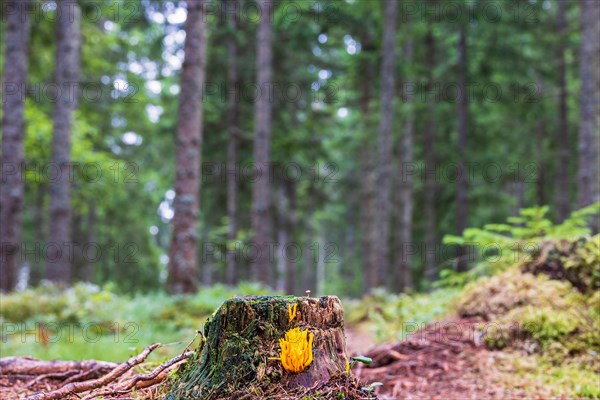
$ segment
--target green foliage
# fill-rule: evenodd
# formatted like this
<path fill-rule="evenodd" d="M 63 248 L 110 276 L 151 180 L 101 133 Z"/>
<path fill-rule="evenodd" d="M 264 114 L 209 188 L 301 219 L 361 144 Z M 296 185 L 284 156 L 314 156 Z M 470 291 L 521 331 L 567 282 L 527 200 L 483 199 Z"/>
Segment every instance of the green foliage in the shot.
<path fill-rule="evenodd" d="M 462 236 L 446 235 L 443 240 L 445 245 L 466 246 L 477 251 L 472 258 L 476 260 L 476 265 L 470 271 L 463 273 L 457 273 L 450 269 L 442 271 L 437 286 L 461 286 L 478 278 L 503 271 L 514 265 L 529 262 L 542 245 L 544 241 L 562 239 L 573 240 L 590 234 L 589 221 L 593 218 L 597 218 L 600 208 L 600 202 L 573 212 L 566 220 L 559 224 L 555 224 L 548 218 L 549 206 L 527 208 L 520 210 L 519 217 L 507 217 L 507 223 L 501 224 L 488 224 L 481 228 L 466 228 Z M 600 246 L 594 239 L 591 244 L 586 244 L 584 258 L 593 268 L 597 268 L 598 261 L 595 250 Z M 577 260 L 569 265 L 580 265 L 581 261 Z"/>
<path fill-rule="evenodd" d="M 4 321 L 20 323 L 32 320 L 41 321 L 78 322 L 83 323 L 90 321 L 103 324 L 109 323 L 123 310 L 124 300 L 108 290 L 102 290 L 99 286 L 83 283 L 79 283 L 74 286 L 65 290 L 51 284 L 44 284 L 34 289 L 8 294 L 1 294 L 2 304 L 0 316 Z"/>
<path fill-rule="evenodd" d="M 522 271 L 517 265 L 496 276 L 482 278 L 467 285 L 457 301 L 457 310 L 460 316 L 480 316 L 487 322 L 483 331 L 483 339 L 490 348 L 516 348 L 530 352 L 542 352 L 544 359 L 559 363 L 577 363 L 591 369 L 600 367 L 594 360 L 600 349 L 600 312 L 598 291 L 582 292 L 573 287 L 566 277 L 560 280 L 541 272 L 537 275 Z M 549 242 L 565 244 L 574 256 L 582 249 L 588 249 L 585 240 L 567 241 Z M 542 251 L 532 262 L 542 264 L 548 260 L 551 247 L 545 247 L 546 251 Z M 581 265 L 571 266 L 581 271 Z M 578 259 L 584 263 L 585 256 Z M 565 258 L 568 253 L 561 253 Z M 594 237 L 587 241 L 595 241 Z"/>

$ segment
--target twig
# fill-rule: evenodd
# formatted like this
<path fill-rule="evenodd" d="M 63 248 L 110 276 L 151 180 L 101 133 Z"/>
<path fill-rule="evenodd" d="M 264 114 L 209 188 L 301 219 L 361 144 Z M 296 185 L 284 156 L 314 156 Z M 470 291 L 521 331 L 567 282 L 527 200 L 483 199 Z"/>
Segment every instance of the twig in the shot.
<path fill-rule="evenodd" d="M 83 398 L 83 400 L 89 400 L 101 396 L 106 396 L 118 393 L 126 392 L 134 388 L 142 388 L 151 386 L 162 381 L 165 377 L 160 375 L 168 369 L 185 361 L 194 353 L 192 352 L 187 352 L 161 364 L 151 372 L 146 374 L 137 374 L 132 378 L 121 384 L 115 385 L 114 387 L 105 389 L 88 395 Z M 141 382 L 141 386 L 137 384 Z"/>
<path fill-rule="evenodd" d="M 72 382 L 76 382 L 91 378 L 92 377 L 96 374 L 100 372 L 100 368 L 96 368 L 91 370 L 82 372 L 76 375 L 72 376 L 65 380 L 64 384 L 67 384 Z"/>
<path fill-rule="evenodd" d="M 80 370 L 71 370 L 73 371 L 69 371 L 58 373 L 50 373 L 41 375 L 30 381 L 26 386 L 26 387 L 30 387 L 42 380 L 49 379 L 58 379 L 62 380 L 63 379 L 72 377 L 74 375 L 76 376 L 80 374 Z"/>

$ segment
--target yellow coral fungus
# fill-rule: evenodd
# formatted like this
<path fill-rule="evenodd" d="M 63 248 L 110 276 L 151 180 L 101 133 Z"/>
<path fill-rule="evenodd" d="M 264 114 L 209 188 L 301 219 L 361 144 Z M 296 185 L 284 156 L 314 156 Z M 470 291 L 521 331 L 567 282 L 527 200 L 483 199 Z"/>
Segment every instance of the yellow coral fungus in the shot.
<path fill-rule="evenodd" d="M 290 324 L 295 317 L 296 317 L 297 311 L 297 304 L 294 304 L 293 309 L 291 305 L 288 305 L 289 322 Z"/>
<path fill-rule="evenodd" d="M 289 372 L 299 373 L 303 371 L 312 363 L 313 359 L 312 349 L 314 334 L 307 331 L 309 330 L 300 330 L 298 327 L 287 331 L 284 338 L 280 339 L 281 354 L 280 359 L 285 370 Z"/>

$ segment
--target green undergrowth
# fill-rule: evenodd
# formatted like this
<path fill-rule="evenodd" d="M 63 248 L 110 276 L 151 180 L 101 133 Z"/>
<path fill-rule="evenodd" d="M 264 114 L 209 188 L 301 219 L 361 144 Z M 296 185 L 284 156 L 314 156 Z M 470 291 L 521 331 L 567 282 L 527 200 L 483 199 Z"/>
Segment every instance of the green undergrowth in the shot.
<path fill-rule="evenodd" d="M 244 283 L 234 288 L 218 285 L 200 289 L 196 295 L 172 296 L 162 292 L 129 296 L 115 293 L 111 288 L 79 283 L 65 291 L 48 284 L 32 289 L 0 296 L 1 347 L 0 356 L 30 355 L 42 359 L 97 359 L 111 361 L 121 361 L 153 342 L 160 342 L 167 345 L 158 349 L 154 357 L 168 357 L 182 350 L 208 316 L 226 300 L 236 295 L 264 295 L 270 293 L 260 285 Z"/>
<path fill-rule="evenodd" d="M 430 322 L 449 316 L 453 311 L 453 304 L 460 291 L 457 287 L 439 288 L 431 293 L 393 294 L 381 289 L 374 290 L 371 294 L 359 300 L 346 300 L 344 306 L 346 313 L 346 319 L 349 325 L 362 325 L 367 327 L 373 334 L 376 342 L 390 342 L 406 339 L 408 334 Z"/>
<path fill-rule="evenodd" d="M 499 249 L 510 255 L 509 259 L 516 259 L 511 263 L 496 253 L 495 264 L 482 259 L 476 268 L 484 273 L 478 276 L 450 274 L 463 290 L 456 298 L 455 309 L 459 317 L 479 317 L 484 321 L 479 329 L 483 343 L 490 349 L 518 355 L 525 366 L 528 359 L 532 368 L 515 368 L 513 372 L 539 382 L 554 395 L 570 396 L 578 398 L 600 398 L 600 386 L 598 378 L 600 369 L 600 235 L 591 236 L 584 215 L 592 215 L 597 218 L 598 206 L 596 204 L 574 214 L 561 225 L 554 226 L 544 217 L 547 209 L 543 208 L 522 212 L 521 218 L 510 224 L 489 226 L 481 230 L 465 231 L 464 238 L 496 238 L 500 244 Z"/>
<path fill-rule="evenodd" d="M 493 362 L 495 383 L 521 393 L 518 398 L 545 399 L 600 399 L 600 388 L 598 384 L 598 375 L 590 368 L 573 363 L 566 363 L 556 364 L 543 355 L 539 354 L 527 354 L 514 350 L 494 351 L 489 356 Z"/>
<path fill-rule="evenodd" d="M 522 349 L 530 353 L 539 352 L 550 356 L 559 351 L 561 362 L 567 362 L 571 359 L 587 355 L 596 356 L 600 350 L 600 294 L 594 287 L 581 292 L 568 281 L 555 279 L 543 273 L 536 275 L 525 271 L 533 262 L 545 263 L 541 258 L 546 256 L 541 256 L 524 266 L 517 266 L 498 275 L 481 279 L 468 285 L 457 299 L 457 311 L 460 316 L 468 317 L 477 316 L 486 321 L 483 337 L 489 348 L 500 349 L 508 347 Z M 590 264 L 590 269 L 600 269 L 600 253 Z M 588 241 L 600 240 L 600 235 L 584 239 Z"/>

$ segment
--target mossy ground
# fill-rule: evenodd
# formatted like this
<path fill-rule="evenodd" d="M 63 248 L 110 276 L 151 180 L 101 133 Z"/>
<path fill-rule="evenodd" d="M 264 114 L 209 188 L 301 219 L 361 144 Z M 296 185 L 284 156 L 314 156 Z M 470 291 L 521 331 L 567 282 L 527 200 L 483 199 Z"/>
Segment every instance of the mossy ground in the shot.
<path fill-rule="evenodd" d="M 535 379 L 557 393 L 584 398 L 600 398 L 600 294 L 597 289 L 597 278 L 600 274 L 600 253 L 589 251 L 597 247 L 598 236 L 572 242 L 564 241 L 548 242 L 532 261 L 521 267 L 516 266 L 499 275 L 482 279 L 469 285 L 458 299 L 457 310 L 461 316 L 481 316 L 488 322 L 487 327 L 482 333 L 485 342 L 490 349 L 504 349 L 515 357 L 510 358 L 513 373 Z"/>

